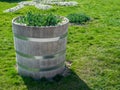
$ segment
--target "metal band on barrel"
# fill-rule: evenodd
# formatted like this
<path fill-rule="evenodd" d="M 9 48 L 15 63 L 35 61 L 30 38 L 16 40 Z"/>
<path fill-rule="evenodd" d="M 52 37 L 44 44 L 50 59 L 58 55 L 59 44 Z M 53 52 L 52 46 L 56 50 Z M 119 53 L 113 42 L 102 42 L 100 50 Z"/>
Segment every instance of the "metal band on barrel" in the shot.
<path fill-rule="evenodd" d="M 59 41 L 57 40 L 62 39 L 66 37 L 67 35 L 67 33 L 66 33 L 59 37 L 49 38 L 32 38 L 19 35 L 18 35 L 14 33 L 14 36 L 19 39 L 24 40 L 36 42 L 48 42 Z"/>
<path fill-rule="evenodd" d="M 67 50 L 64 50 L 58 53 L 50 55 L 40 56 L 34 56 L 26 54 L 23 53 L 16 50 L 16 53 L 21 56 L 26 58 L 39 59 L 53 59 L 58 57 L 64 54 L 65 54 L 65 51 Z"/>
<path fill-rule="evenodd" d="M 17 62 L 18 67 L 19 67 L 26 70 L 34 72 L 40 72 L 53 70 L 57 69 L 63 66 L 65 66 L 64 62 L 63 62 L 58 65 L 52 67 L 46 68 L 33 68 L 27 67 Z"/>

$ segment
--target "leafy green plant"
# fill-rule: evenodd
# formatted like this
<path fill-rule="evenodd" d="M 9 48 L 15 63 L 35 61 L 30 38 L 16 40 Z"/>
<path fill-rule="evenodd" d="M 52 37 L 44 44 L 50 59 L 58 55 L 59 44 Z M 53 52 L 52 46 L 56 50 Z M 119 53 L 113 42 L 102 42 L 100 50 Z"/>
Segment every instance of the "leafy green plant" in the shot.
<path fill-rule="evenodd" d="M 63 19 L 58 16 L 52 15 L 54 14 L 49 14 L 45 15 L 45 14 L 36 13 L 28 12 L 27 15 L 23 16 L 19 19 L 17 21 L 18 23 L 25 24 L 28 26 L 54 26 L 61 22 L 62 20 Z"/>
<path fill-rule="evenodd" d="M 69 19 L 70 23 L 80 24 L 84 24 L 86 22 L 90 20 L 90 17 L 84 14 L 78 13 L 72 13 L 74 14 L 70 14 L 66 17 Z"/>

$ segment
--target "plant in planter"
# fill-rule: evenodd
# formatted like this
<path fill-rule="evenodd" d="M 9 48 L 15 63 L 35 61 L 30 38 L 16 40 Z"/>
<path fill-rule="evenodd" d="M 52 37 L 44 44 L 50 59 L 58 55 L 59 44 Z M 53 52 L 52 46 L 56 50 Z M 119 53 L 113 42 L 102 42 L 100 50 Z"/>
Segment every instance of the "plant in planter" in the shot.
<path fill-rule="evenodd" d="M 91 19 L 90 18 L 90 17 L 84 14 L 80 13 L 72 13 L 74 14 L 70 14 L 66 17 L 69 19 L 70 23 L 79 24 L 83 24 Z"/>
<path fill-rule="evenodd" d="M 45 15 L 43 14 L 33 14 L 32 12 L 28 12 L 26 16 L 24 16 L 16 21 L 19 23 L 24 24 L 26 24 L 28 26 L 54 26 L 58 24 L 62 21 L 61 18 L 52 14 Z"/>
<path fill-rule="evenodd" d="M 58 74 L 62 74 L 65 68 L 65 56 L 67 35 L 68 23 L 69 22 L 67 18 L 63 17 L 56 16 L 52 14 L 45 15 L 41 14 L 34 14 L 30 12 L 25 16 L 21 16 L 14 19 L 13 20 L 12 22 L 13 26 L 14 39 L 16 52 L 17 62 L 18 73 L 23 76 L 28 76 L 32 77 L 36 79 L 39 79 L 43 77 L 47 78 L 51 78 Z"/>

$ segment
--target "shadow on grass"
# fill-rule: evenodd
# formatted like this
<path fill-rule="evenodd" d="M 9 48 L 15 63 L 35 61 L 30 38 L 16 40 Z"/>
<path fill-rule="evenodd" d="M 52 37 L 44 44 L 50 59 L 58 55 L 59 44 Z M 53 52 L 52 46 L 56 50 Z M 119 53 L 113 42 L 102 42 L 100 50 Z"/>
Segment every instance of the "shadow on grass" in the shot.
<path fill-rule="evenodd" d="M 6 2 L 13 3 L 17 3 L 23 1 L 27 1 L 25 0 L 0 0 L 0 2 Z"/>
<path fill-rule="evenodd" d="M 45 79 L 38 80 L 36 81 L 31 78 L 26 77 L 22 77 L 24 82 L 27 87 L 28 90 L 91 90 L 87 84 L 81 79 L 79 77 L 76 73 L 71 70 L 70 69 L 71 73 L 69 76 L 63 77 L 58 76 L 54 78 L 54 81 L 49 81 Z"/>

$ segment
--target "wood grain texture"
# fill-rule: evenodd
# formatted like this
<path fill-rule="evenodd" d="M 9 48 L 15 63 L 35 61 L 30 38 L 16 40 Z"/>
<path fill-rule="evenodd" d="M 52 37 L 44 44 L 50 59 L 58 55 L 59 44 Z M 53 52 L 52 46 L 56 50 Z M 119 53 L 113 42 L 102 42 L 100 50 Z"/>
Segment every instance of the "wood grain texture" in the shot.
<path fill-rule="evenodd" d="M 54 77 L 55 75 L 60 74 L 64 71 L 65 67 L 65 63 L 64 65 L 65 59 L 65 53 L 61 52 L 66 50 L 67 37 L 61 38 L 55 41 L 41 42 L 36 41 L 25 40 L 20 38 L 14 37 L 15 50 L 17 51 L 16 55 L 17 59 L 16 62 L 17 60 L 18 73 L 23 76 L 28 76 L 32 77 L 36 79 L 39 79 L 43 77 L 50 78 Z M 50 39 L 63 36 L 66 32 L 67 34 L 68 26 L 68 22 L 69 22 L 65 17 L 66 22 L 62 25 L 57 26 L 43 27 L 36 27 L 21 25 L 15 22 L 15 20 L 19 18 L 19 17 L 15 19 L 14 19 L 12 23 L 13 27 L 13 33 L 22 37 L 33 38 L 33 39 L 34 40 L 34 38 L 41 39 L 46 39 L 44 38 Z M 43 57 L 41 58 L 34 58 L 36 57 Z M 49 56 L 53 55 L 52 56 L 52 57 Z"/>

